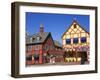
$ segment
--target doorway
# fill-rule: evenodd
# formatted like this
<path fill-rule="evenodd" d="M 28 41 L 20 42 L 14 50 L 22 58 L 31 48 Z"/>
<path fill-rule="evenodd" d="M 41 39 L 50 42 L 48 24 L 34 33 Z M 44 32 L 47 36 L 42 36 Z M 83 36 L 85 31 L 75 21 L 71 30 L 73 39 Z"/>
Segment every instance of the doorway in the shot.
<path fill-rule="evenodd" d="M 81 54 L 81 64 L 85 64 L 85 63 L 87 60 L 87 52 L 86 51 L 82 51 Z"/>

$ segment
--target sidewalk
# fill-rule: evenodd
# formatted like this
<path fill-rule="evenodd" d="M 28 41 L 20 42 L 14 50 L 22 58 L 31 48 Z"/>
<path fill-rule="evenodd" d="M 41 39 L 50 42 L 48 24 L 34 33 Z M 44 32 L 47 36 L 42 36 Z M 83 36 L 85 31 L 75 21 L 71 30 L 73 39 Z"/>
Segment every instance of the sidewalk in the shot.
<path fill-rule="evenodd" d="M 44 66 L 49 66 L 60 65 L 60 66 L 63 65 L 61 66 L 72 65 L 81 65 L 81 63 L 79 62 L 57 62 L 53 64 L 49 63 L 41 64 L 35 64 L 27 66 L 27 67 L 31 66 L 29 67 L 33 66 L 31 67 L 35 66 L 33 67 L 37 66 L 35 67 L 39 66 L 41 67 Z M 84 65 L 88 64 L 87 62 L 86 64 L 82 64 Z"/>

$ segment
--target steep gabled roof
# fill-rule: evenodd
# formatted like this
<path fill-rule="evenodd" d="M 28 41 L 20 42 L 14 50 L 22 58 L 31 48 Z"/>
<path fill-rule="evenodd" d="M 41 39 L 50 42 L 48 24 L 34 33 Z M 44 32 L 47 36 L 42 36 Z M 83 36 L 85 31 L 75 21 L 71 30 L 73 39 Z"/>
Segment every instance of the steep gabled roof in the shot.
<path fill-rule="evenodd" d="M 41 33 L 37 33 L 32 35 L 33 36 L 28 36 L 26 39 L 26 44 L 33 44 L 44 43 L 46 39 L 50 34 L 51 36 L 51 33 L 49 32 L 45 32 Z M 39 40 L 37 40 L 37 37 L 39 37 Z M 31 41 L 31 39 L 32 39 L 32 40 Z"/>
<path fill-rule="evenodd" d="M 75 23 L 81 27 L 85 32 L 89 34 L 89 32 L 84 28 L 75 20 L 74 19 L 72 23 L 67 30 L 63 33 L 62 38 L 64 36 L 66 32 L 70 29 L 73 24 L 74 23 Z"/>
<path fill-rule="evenodd" d="M 50 34 L 50 32 L 45 32 L 41 34 L 39 33 L 33 34 L 32 36 L 26 35 L 26 44 L 41 44 L 45 42 L 50 35 L 52 39 L 51 32 Z M 58 41 L 51 39 L 53 40 L 53 44 L 57 47 L 60 47 L 61 49 L 62 46 Z M 37 41 L 37 37 L 40 37 L 40 40 Z M 32 37 L 32 39 L 34 40 L 30 41 Z"/>

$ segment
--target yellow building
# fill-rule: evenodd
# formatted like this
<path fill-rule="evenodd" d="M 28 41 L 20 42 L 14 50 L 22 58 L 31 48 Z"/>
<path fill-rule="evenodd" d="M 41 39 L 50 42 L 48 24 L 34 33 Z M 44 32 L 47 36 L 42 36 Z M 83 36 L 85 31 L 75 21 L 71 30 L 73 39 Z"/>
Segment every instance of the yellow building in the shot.
<path fill-rule="evenodd" d="M 66 51 L 66 56 L 67 54 L 66 58 L 66 62 L 67 60 L 69 63 L 69 59 L 72 63 L 72 61 L 76 62 L 77 61 L 82 61 L 83 59 L 87 59 L 83 62 L 88 61 L 89 61 L 89 48 L 90 40 L 90 36 L 89 32 L 88 32 L 82 27 L 81 26 L 76 20 L 74 20 L 69 28 L 66 30 L 62 36 L 62 46 L 65 51 Z M 69 57 L 68 55 L 69 53 Z"/>

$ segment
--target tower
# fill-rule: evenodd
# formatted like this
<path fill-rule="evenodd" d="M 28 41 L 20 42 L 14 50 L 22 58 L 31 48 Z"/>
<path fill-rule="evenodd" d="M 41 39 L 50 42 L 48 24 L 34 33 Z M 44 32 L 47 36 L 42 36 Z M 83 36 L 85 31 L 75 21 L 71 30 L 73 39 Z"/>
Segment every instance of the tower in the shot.
<path fill-rule="evenodd" d="M 43 33 L 44 31 L 44 29 L 43 24 L 40 24 L 40 33 Z"/>

